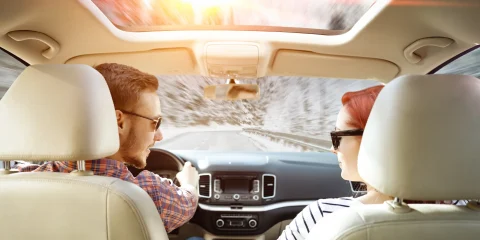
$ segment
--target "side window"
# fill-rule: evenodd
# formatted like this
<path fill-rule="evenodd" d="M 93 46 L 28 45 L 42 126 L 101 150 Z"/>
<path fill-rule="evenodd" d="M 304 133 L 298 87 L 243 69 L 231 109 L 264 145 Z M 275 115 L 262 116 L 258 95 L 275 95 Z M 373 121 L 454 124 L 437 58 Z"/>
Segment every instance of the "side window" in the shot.
<path fill-rule="evenodd" d="M 453 59 L 448 61 L 440 66 L 432 72 L 435 74 L 451 74 L 468 75 L 480 78 L 480 50 L 479 46 L 469 50 L 465 53 L 461 54 Z"/>
<path fill-rule="evenodd" d="M 2 49 L 0 47 L 0 99 L 1 99 L 13 82 L 18 76 L 26 67 L 23 63 L 18 60 L 10 55 Z"/>
<path fill-rule="evenodd" d="M 26 67 L 22 62 L 11 56 L 7 53 L 0 47 L 0 99 L 1 99 L 13 82 L 18 76 Z M 0 169 L 4 168 L 4 162 L 0 161 Z"/>

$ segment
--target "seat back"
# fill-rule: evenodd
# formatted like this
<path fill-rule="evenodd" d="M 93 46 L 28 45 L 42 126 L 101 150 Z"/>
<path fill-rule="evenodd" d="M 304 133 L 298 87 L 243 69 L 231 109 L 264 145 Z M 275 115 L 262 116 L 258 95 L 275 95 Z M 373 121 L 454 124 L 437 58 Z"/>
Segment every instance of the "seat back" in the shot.
<path fill-rule="evenodd" d="M 52 161 L 50 160 L 76 161 L 80 169 L 71 173 L 40 172 L 8 174 L 12 171 L 4 171 L 0 178 L 0 225 L 1 239 L 163 239 L 168 239 L 162 221 L 152 200 L 144 190 L 134 184 L 110 177 L 94 176 L 92 172 L 83 170 L 84 160 L 102 158 L 112 155 L 118 150 L 119 142 L 114 105 L 107 85 L 100 73 L 86 65 L 52 65 L 31 66 L 25 69 L 0 101 L 0 160 Z"/>
<path fill-rule="evenodd" d="M 376 204 L 372 205 L 355 206 L 349 209 L 344 209 L 329 215 L 325 218 L 318 221 L 314 228 L 310 233 L 307 240 L 316 240 L 320 239 L 331 240 L 406 240 L 445 240 L 449 239 L 462 240 L 467 240 L 478 239 L 480 232 L 480 213 L 465 206 L 461 206 L 441 204 L 419 204 L 407 205 L 411 210 L 407 213 L 396 213 L 391 210 L 389 205 L 385 204 Z"/>
<path fill-rule="evenodd" d="M 480 80 L 470 76 L 454 75 L 429 75 L 427 76 L 403 76 L 387 84 L 378 97 L 371 112 L 362 140 L 358 161 L 359 173 L 365 182 L 380 192 L 396 198 L 381 205 L 360 205 L 336 213 L 318 222 L 310 235 L 310 239 L 393 239 L 477 239 L 480 233 L 480 206 L 476 201 L 472 201 L 465 206 L 442 204 L 406 204 L 401 200 L 437 200 L 480 199 L 480 189 L 477 185 L 477 173 L 480 168 L 480 146 Z"/>
<path fill-rule="evenodd" d="M 0 203 L 2 207 L 0 214 L 0 231 L 2 235 L 1 239 L 36 239 L 40 240 L 63 239 L 79 240 L 90 239 L 104 240 L 109 239 L 121 240 L 142 239 L 168 239 L 165 229 L 154 204 L 150 197 L 144 190 L 132 183 L 123 181 L 117 178 L 97 176 L 75 176 L 70 174 L 58 173 L 37 172 L 33 173 L 19 173 L 0 176 Z"/>

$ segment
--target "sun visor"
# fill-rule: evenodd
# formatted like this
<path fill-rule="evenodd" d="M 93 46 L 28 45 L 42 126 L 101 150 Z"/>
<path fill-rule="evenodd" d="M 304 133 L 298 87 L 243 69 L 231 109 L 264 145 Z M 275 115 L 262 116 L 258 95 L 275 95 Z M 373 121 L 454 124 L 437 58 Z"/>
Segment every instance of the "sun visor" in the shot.
<path fill-rule="evenodd" d="M 311 52 L 307 52 L 290 50 L 279 50 L 276 55 L 269 75 L 298 76 L 309 76 L 333 78 L 358 79 L 369 79 L 378 80 L 386 83 L 396 77 L 399 72 L 398 66 L 391 62 L 384 60 L 371 58 L 349 57 L 329 55 L 319 54 Z"/>
<path fill-rule="evenodd" d="M 170 74 L 196 74 L 193 55 L 189 49 L 183 48 L 175 48 L 173 49 L 158 49 L 149 51 L 139 52 L 116 53 L 83 55 L 71 59 L 66 62 L 68 64 L 86 64 L 92 66 L 104 63 L 118 63 L 128 65 L 148 73 L 157 75 Z"/>

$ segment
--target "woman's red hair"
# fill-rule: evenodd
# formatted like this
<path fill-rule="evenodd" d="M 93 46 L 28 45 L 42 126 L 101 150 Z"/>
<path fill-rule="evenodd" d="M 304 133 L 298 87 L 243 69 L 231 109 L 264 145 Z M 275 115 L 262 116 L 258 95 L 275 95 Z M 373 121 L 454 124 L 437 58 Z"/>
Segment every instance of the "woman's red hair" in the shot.
<path fill-rule="evenodd" d="M 384 86 L 381 85 L 371 87 L 358 91 L 345 93 L 342 98 L 342 103 L 348 113 L 351 117 L 350 121 L 346 123 L 355 128 L 360 129 L 364 129 L 371 111 L 374 103 L 377 97 Z"/>

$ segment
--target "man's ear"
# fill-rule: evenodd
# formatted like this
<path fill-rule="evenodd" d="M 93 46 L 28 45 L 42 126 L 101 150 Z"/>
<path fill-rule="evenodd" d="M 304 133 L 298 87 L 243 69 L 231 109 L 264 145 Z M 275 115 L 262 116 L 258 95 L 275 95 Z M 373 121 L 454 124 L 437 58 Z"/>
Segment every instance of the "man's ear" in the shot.
<path fill-rule="evenodd" d="M 125 127 L 125 114 L 124 114 L 119 110 L 115 110 L 116 114 L 117 124 L 119 133 L 122 133 L 124 131 Z"/>

